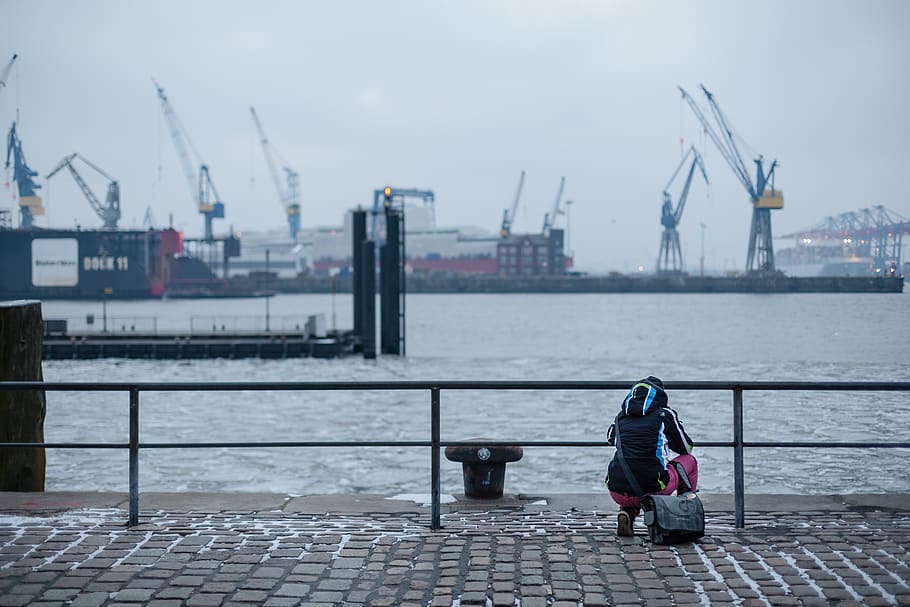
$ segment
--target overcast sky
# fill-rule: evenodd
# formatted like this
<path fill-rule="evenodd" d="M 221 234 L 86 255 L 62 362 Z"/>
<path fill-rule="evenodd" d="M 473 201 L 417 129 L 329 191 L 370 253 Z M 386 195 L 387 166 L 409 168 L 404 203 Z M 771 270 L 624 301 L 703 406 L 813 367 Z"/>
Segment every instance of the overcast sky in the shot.
<path fill-rule="evenodd" d="M 523 170 L 528 174 L 514 232 L 537 232 L 553 204 L 561 175 L 566 177 L 565 199 L 572 199 L 569 234 L 578 267 L 591 270 L 653 268 L 659 248 L 661 193 L 680 159 L 681 143 L 702 145 L 699 124 L 678 93 L 679 84 L 704 105 L 698 84 L 705 83 L 748 146 L 741 150 L 752 171 L 752 153 L 779 160 L 776 186 L 784 191 L 786 208 L 771 213 L 775 236 L 808 227 L 827 216 L 879 204 L 910 217 L 906 175 L 910 149 L 910 2 L 781 1 L 751 2 L 532 1 L 192 2 L 47 2 L 0 2 L 0 68 L 15 52 L 20 55 L 0 100 L 4 136 L 15 117 L 29 164 L 44 177 L 64 155 L 77 151 L 120 181 L 124 224 L 140 225 L 148 206 L 160 224 L 173 214 L 175 225 L 194 236 L 203 230 L 151 81 L 157 78 L 210 170 L 226 208 L 227 219 L 215 221 L 215 231 L 284 228 L 285 220 L 247 109 L 254 105 L 272 143 L 301 176 L 303 225 L 339 225 L 345 209 L 370 204 L 371 191 L 386 185 L 434 190 L 439 226 L 472 225 L 496 232 Z M 744 270 L 751 209 L 745 190 L 713 147 L 703 149 L 711 185 L 694 182 L 679 229 L 688 266 L 697 269 L 703 222 L 707 266 Z M 63 172 L 42 189 L 52 226 L 101 225 L 71 178 Z M 105 183 L 85 175 L 102 198 Z"/>

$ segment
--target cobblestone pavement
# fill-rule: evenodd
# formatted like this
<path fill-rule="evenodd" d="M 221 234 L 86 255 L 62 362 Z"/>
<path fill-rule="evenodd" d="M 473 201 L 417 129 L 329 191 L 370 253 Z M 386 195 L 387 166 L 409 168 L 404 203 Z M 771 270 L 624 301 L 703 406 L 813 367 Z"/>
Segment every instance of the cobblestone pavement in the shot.
<path fill-rule="evenodd" d="M 907 513 L 855 512 L 751 515 L 746 530 L 735 530 L 731 514 L 709 512 L 706 538 L 698 543 L 672 547 L 651 546 L 640 525 L 634 538 L 616 537 L 614 515 L 586 511 L 538 512 L 506 508 L 480 512 L 447 513 L 443 518 L 444 530 L 430 531 L 428 517 L 420 513 L 318 516 L 272 512 L 142 512 L 142 525 L 126 529 L 123 510 L 97 508 L 44 516 L 0 514 L 0 606 L 65 605 L 80 607 L 147 604 L 151 606 L 306 605 L 443 606 L 476 605 L 525 607 L 623 605 L 910 605 L 910 517 Z"/>

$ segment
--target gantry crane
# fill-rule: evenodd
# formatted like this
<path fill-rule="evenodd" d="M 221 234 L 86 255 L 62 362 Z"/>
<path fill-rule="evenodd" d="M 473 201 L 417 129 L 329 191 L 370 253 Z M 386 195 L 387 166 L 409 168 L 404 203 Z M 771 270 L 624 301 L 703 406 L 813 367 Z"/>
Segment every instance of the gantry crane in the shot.
<path fill-rule="evenodd" d="M 770 209 L 783 209 L 783 192 L 774 188 L 774 177 L 777 160 L 772 161 L 769 168 L 765 171 L 764 160 L 761 155 L 754 159 L 756 167 L 756 182 L 752 182 L 747 168 L 740 155 L 730 126 L 725 116 L 712 95 L 704 86 L 699 85 L 708 100 L 712 114 L 720 130 L 720 135 L 708 120 L 694 100 L 682 87 L 678 87 L 686 101 L 721 154 L 749 194 L 753 208 L 746 267 L 746 272 L 772 273 L 776 271 L 773 250 Z"/>
<path fill-rule="evenodd" d="M 873 270 L 878 274 L 887 275 L 891 269 L 900 267 L 903 247 L 902 238 L 905 234 L 910 235 L 910 219 L 905 218 L 895 211 L 887 209 L 882 204 L 827 217 L 822 221 L 804 230 L 779 237 L 782 238 L 795 238 L 807 244 L 817 241 L 840 242 L 850 255 L 861 257 L 871 257 L 873 261 Z"/>
<path fill-rule="evenodd" d="M 119 183 L 96 165 L 77 153 L 73 153 L 63 158 L 57 166 L 45 178 L 49 180 L 62 169 L 66 167 L 98 216 L 102 219 L 104 229 L 115 229 L 121 216 Z M 100 201 L 73 165 L 73 161 L 77 158 L 108 180 L 107 192 L 104 203 Z"/>
<path fill-rule="evenodd" d="M 683 269 L 683 259 L 677 227 L 681 219 L 696 166 L 700 169 L 706 183 L 709 183 L 702 158 L 694 146 L 691 146 L 681 160 L 663 191 L 663 202 L 661 210 L 661 223 L 664 227 L 662 234 L 657 266 L 657 273 L 681 273 Z M 674 210 L 672 197 L 668 191 L 691 155 L 692 160 Z"/>
<path fill-rule="evenodd" d="M 20 226 L 26 228 L 34 225 L 33 221 L 35 216 L 44 215 L 45 210 L 42 204 L 42 200 L 35 192 L 42 187 L 33 180 L 39 173 L 31 169 L 27 164 L 21 142 L 18 137 L 15 122 L 13 122 L 7 138 L 7 151 L 5 167 L 9 169 L 11 156 L 13 163 L 13 169 L 12 180 L 17 183 L 18 191 L 18 203 L 20 210 Z"/>
<path fill-rule="evenodd" d="M 511 209 L 504 209 L 503 216 L 500 232 L 500 236 L 504 238 L 509 236 L 511 233 L 511 226 L 514 221 L 522 191 L 525 175 L 525 171 L 522 169 L 518 185 L 513 201 Z"/>
<path fill-rule="evenodd" d="M 561 177 L 557 195 L 552 210 L 544 216 L 542 233 L 547 236 L 555 224 L 558 215 L 564 213 L 560 207 L 561 204 L 565 181 L 565 177 Z"/>
<path fill-rule="evenodd" d="M 432 190 L 421 190 L 413 188 L 396 188 L 387 186 L 382 189 L 374 190 L 373 210 L 369 234 L 370 239 L 378 243 L 380 242 L 378 219 L 385 209 L 398 207 L 404 212 L 406 198 L 418 198 L 422 199 L 424 206 L 429 208 L 432 226 L 435 226 L 435 196 Z"/>
<path fill-rule="evenodd" d="M 17 58 L 18 54 L 14 54 L 9 61 L 0 72 L 0 93 L 5 88 L 8 77 L 11 72 L 13 64 Z"/>
<path fill-rule="evenodd" d="M 160 103 L 187 179 L 191 194 L 200 214 L 204 215 L 204 238 L 208 241 L 213 240 L 212 219 L 225 217 L 224 205 L 221 201 L 209 172 L 208 166 L 202 161 L 201 157 L 189 137 L 187 132 L 177 117 L 163 89 L 157 82 L 153 80 L 159 97 Z M 187 147 L 188 145 L 199 165 L 198 175 L 192 164 Z"/>
<path fill-rule="evenodd" d="M 299 174 L 288 167 L 286 162 L 282 161 L 286 179 L 286 187 L 282 183 L 274 156 L 281 157 L 271 144 L 266 136 L 255 109 L 251 105 L 250 110 L 259 136 L 270 172 L 281 202 L 286 211 L 290 238 L 295 241 L 300 228 L 300 220 L 301 206 L 299 200 Z"/>

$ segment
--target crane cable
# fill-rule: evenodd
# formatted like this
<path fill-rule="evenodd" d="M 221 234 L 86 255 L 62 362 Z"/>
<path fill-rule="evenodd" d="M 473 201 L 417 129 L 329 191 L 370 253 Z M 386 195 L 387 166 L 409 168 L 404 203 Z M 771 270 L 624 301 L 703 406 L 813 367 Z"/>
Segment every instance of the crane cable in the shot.
<path fill-rule="evenodd" d="M 684 134 L 684 101 L 682 97 L 680 97 L 679 104 L 680 111 L 679 116 L 679 134 L 680 154 L 681 158 L 684 153 L 685 146 L 684 145 L 685 141 Z"/>
<path fill-rule="evenodd" d="M 679 102 L 680 114 L 679 131 L 680 157 L 684 156 L 686 152 L 685 147 L 685 101 L 684 97 L 680 97 Z M 699 146 L 701 150 L 702 159 L 706 172 L 708 164 L 707 158 L 709 151 L 709 147 L 707 144 L 707 128 L 701 127 Z M 705 198 L 710 199 L 710 189 L 711 185 L 709 181 L 705 185 Z"/>

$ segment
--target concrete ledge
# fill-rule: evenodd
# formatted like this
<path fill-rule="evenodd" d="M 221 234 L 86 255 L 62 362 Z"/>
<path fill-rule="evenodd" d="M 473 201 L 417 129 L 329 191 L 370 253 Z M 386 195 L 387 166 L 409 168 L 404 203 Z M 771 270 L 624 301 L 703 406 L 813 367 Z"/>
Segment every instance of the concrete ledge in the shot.
<path fill-rule="evenodd" d="M 140 510 L 151 510 L 185 512 L 282 512 L 290 514 L 364 514 L 373 513 L 396 514 L 425 514 L 430 512 L 430 496 L 387 496 L 371 494 L 329 494 L 300 496 L 272 493 L 172 493 L 151 492 L 140 494 Z M 869 511 L 910 512 L 910 493 L 888 493 L 884 494 L 813 495 L 773 494 L 746 494 L 745 512 L 783 512 L 790 513 Z M 541 512 L 556 511 L 589 511 L 612 512 L 618 508 L 607 493 L 575 494 L 566 493 L 549 495 L 509 494 L 495 500 L 475 500 L 461 496 L 443 496 L 442 512 L 477 511 L 501 509 L 518 509 Z M 27 512 L 42 513 L 105 508 L 128 510 L 128 494 L 117 492 L 0 492 L 0 512 Z M 734 512 L 734 496 L 730 494 L 706 494 L 700 494 L 707 510 L 715 512 Z"/>
<path fill-rule="evenodd" d="M 807 512 L 839 512 L 873 510 L 897 512 L 910 512 L 910 493 L 886 493 L 879 494 L 813 495 L 781 494 L 746 494 L 744 498 L 745 511 L 758 513 L 775 512 L 800 513 Z M 524 508 L 545 511 L 613 511 L 619 509 L 608 494 L 557 494 L 535 497 L 531 495 L 519 495 Z M 734 494 L 699 493 L 706 510 L 717 512 L 735 512 Z"/>

